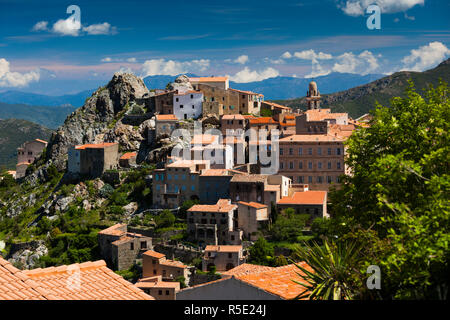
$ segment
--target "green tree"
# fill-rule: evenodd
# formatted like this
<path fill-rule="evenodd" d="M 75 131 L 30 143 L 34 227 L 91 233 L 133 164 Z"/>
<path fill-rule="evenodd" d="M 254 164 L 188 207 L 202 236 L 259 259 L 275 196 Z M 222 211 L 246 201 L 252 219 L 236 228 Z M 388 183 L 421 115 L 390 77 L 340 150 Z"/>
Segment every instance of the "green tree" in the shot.
<path fill-rule="evenodd" d="M 267 265 L 271 265 L 273 259 L 274 251 L 273 247 L 269 244 L 265 238 L 261 237 L 255 242 L 255 244 L 254 245 L 250 247 L 249 251 L 250 255 L 250 259 L 249 262 L 255 264 L 264 265 L 269 266 Z"/>
<path fill-rule="evenodd" d="M 305 225 L 309 218 L 309 215 L 303 214 L 295 214 L 295 211 L 291 208 L 287 208 L 278 216 L 276 221 L 273 225 L 270 231 L 271 236 L 274 241 L 296 241 L 297 238 L 302 235 L 302 230 L 304 229 Z"/>
<path fill-rule="evenodd" d="M 335 219 L 338 225 L 345 226 L 337 234 L 342 241 L 358 241 L 362 246 L 363 250 L 361 254 L 365 263 L 361 264 L 361 272 L 365 272 L 368 265 L 376 264 L 382 269 L 382 288 L 380 293 L 383 298 L 445 299 L 449 285 L 450 226 L 449 201 L 450 188 L 449 169 L 450 141 L 449 141 L 450 105 L 448 85 L 442 82 L 437 88 L 431 88 L 422 96 L 415 91 L 411 82 L 405 98 L 393 98 L 390 108 L 378 105 L 372 113 L 373 117 L 369 127 L 358 130 L 347 141 L 347 156 L 346 163 L 352 171 L 352 176 L 344 176 L 341 188 L 331 193 L 330 198 L 334 205 Z"/>
<path fill-rule="evenodd" d="M 174 223 L 175 223 L 176 219 L 175 215 L 169 210 L 168 209 L 164 209 L 161 214 L 155 217 L 155 221 L 157 226 L 157 228 L 164 228 L 173 227 Z"/>

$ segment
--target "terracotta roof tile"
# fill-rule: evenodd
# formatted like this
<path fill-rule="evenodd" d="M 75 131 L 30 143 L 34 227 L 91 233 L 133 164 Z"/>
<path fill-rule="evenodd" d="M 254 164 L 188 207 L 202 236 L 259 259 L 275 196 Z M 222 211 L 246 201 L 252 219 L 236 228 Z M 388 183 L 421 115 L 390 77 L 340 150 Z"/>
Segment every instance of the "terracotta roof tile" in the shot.
<path fill-rule="evenodd" d="M 160 114 L 156 115 L 156 120 L 159 121 L 166 121 L 170 120 L 172 121 L 176 121 L 179 119 L 173 114 Z"/>
<path fill-rule="evenodd" d="M 303 192 L 294 192 L 294 194 L 290 197 L 284 197 L 276 202 L 278 203 L 276 204 L 286 204 L 301 205 L 303 204 L 308 205 L 306 204 L 322 205 L 326 200 L 327 192 L 325 191 L 305 191 Z"/>
<path fill-rule="evenodd" d="M 242 245 L 217 245 L 219 246 L 213 245 L 207 245 L 205 249 L 205 252 L 209 251 L 220 252 L 238 252 L 242 250 L 243 249 Z"/>
<path fill-rule="evenodd" d="M 259 272 L 269 271 L 273 269 L 273 267 L 257 265 L 245 263 L 238 266 L 223 273 L 221 274 L 223 275 L 244 276 L 242 275 L 261 273 Z"/>
<path fill-rule="evenodd" d="M 229 212 L 237 208 L 237 206 L 230 203 L 230 201 L 226 199 L 219 199 L 216 205 L 195 205 L 188 209 L 188 212 L 210 212 L 208 213 L 222 212 L 224 213 Z"/>
<path fill-rule="evenodd" d="M 165 256 L 164 254 L 151 250 L 149 250 L 142 254 L 144 255 L 159 259 L 164 258 Z"/>
<path fill-rule="evenodd" d="M 234 276 L 238 279 L 244 282 L 285 299 L 293 299 L 304 290 L 304 287 L 294 282 L 293 279 L 300 282 L 305 281 L 297 273 L 303 274 L 294 264 L 285 266 L 272 268 L 272 270 Z M 311 271 L 313 270 L 306 263 L 303 262 L 299 265 Z"/>
<path fill-rule="evenodd" d="M 252 207 L 258 209 L 266 208 L 269 206 L 255 202 L 248 202 L 240 201 L 237 203 L 247 206 Z"/>
<path fill-rule="evenodd" d="M 117 141 L 112 143 L 105 143 L 93 144 L 89 144 L 79 145 L 75 146 L 75 149 L 89 149 L 93 148 L 100 149 L 108 147 L 115 145 L 118 145 Z"/>
<path fill-rule="evenodd" d="M 137 156 L 137 153 L 135 152 L 130 152 L 123 154 L 120 158 L 120 160 L 125 160 L 133 158 Z"/>

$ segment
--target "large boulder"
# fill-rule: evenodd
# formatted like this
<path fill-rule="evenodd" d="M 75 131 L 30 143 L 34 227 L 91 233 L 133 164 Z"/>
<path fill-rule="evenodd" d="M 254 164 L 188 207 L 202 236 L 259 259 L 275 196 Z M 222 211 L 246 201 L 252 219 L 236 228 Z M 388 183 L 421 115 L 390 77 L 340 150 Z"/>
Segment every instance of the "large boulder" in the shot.
<path fill-rule="evenodd" d="M 172 90 L 177 90 L 182 92 L 186 91 L 193 90 L 193 86 L 192 85 L 189 81 L 189 77 L 188 77 L 185 75 L 181 75 L 177 77 L 173 83 L 170 83 L 167 85 L 167 89 Z"/>

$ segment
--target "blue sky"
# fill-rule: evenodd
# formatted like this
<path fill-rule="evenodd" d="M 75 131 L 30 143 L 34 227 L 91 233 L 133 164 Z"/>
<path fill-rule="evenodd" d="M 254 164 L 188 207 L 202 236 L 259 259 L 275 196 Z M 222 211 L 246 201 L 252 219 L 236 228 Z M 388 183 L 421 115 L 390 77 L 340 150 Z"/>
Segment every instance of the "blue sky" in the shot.
<path fill-rule="evenodd" d="M 237 82 L 255 81 L 279 75 L 303 77 L 318 76 L 333 72 L 388 74 L 403 69 L 419 71 L 429 69 L 450 55 L 450 2 L 446 0 L 335 0 L 314 1 L 310 0 L 246 1 L 153 1 L 50 1 L 0 0 L 0 89 L 10 88 L 24 89 L 46 79 L 82 81 L 106 81 L 118 70 L 133 71 L 136 75 L 175 74 L 188 72 L 205 75 L 228 75 Z M 381 30 L 369 30 L 366 25 L 368 15 L 362 11 L 373 1 L 381 6 Z M 82 24 L 78 24 L 65 11 L 71 3 L 80 7 Z"/>

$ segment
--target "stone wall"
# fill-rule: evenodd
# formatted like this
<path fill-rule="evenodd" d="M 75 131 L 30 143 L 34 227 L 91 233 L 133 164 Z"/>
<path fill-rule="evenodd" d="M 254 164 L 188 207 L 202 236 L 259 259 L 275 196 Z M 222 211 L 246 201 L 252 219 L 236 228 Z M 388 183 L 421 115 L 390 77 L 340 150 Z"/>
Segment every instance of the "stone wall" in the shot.
<path fill-rule="evenodd" d="M 198 249 L 195 249 L 191 247 L 180 245 L 158 244 L 154 244 L 154 251 L 165 254 L 168 259 L 177 259 L 186 264 L 190 264 L 194 258 L 201 258 L 203 254 L 202 250 Z"/>

